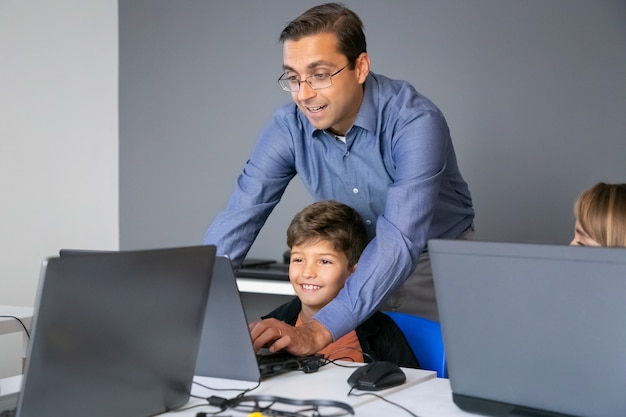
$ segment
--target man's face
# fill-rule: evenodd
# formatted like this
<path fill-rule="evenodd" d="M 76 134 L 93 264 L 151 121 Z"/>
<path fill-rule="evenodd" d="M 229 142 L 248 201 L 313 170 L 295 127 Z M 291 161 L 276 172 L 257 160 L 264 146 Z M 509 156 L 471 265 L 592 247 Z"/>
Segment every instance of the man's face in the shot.
<path fill-rule="evenodd" d="M 324 130 L 329 129 L 335 134 L 344 135 L 353 124 L 359 110 L 363 96 L 363 85 L 369 71 L 369 58 L 365 52 L 358 57 L 354 70 L 347 67 L 331 78 L 332 85 L 326 88 L 314 90 L 305 82 L 301 82 L 299 91 L 291 93 L 293 100 L 315 128 Z M 283 68 L 287 76 L 293 76 L 303 81 L 310 76 L 322 73 L 333 74 L 348 64 L 347 58 L 337 50 L 337 37 L 329 32 L 305 37 L 297 41 L 288 40 L 283 43 Z"/>

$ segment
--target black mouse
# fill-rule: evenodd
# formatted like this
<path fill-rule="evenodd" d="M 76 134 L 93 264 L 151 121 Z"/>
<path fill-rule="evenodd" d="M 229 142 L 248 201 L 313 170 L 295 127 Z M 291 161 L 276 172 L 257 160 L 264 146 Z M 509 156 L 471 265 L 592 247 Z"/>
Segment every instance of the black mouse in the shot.
<path fill-rule="evenodd" d="M 403 384 L 406 380 L 406 376 L 399 366 L 391 362 L 385 361 L 374 361 L 356 369 L 348 379 L 348 383 L 353 387 L 362 390 L 376 391 L 392 387 Z"/>

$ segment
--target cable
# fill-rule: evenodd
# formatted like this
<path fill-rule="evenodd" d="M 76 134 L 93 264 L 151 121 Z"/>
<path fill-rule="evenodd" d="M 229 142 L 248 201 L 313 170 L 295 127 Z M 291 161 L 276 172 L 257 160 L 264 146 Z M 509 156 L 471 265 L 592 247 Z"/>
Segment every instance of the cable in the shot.
<path fill-rule="evenodd" d="M 353 368 L 355 369 L 360 367 L 365 364 L 364 363 L 354 362 L 351 362 L 351 364 L 346 364 L 336 362 L 341 360 L 343 359 L 325 359 L 326 363 L 323 365 L 332 364 L 339 367 L 348 368 Z M 352 363 L 354 364 L 353 366 Z"/>
<path fill-rule="evenodd" d="M 240 397 L 256 389 L 260 386 L 260 381 L 254 386 L 250 388 L 245 389 L 235 388 L 217 388 L 211 387 L 201 383 L 194 380 L 192 383 L 197 385 L 203 388 L 213 391 L 242 391 L 234 398 Z M 209 398 L 202 396 L 189 393 L 190 398 L 202 399 L 208 402 L 205 404 L 198 404 L 182 408 L 174 411 L 184 411 L 189 410 L 194 408 L 203 407 L 210 405 Z M 213 413 L 204 413 L 207 415 L 214 415 L 222 412 L 223 410 Z"/>
<path fill-rule="evenodd" d="M 405 411 L 409 414 L 414 417 L 419 417 L 419 416 L 415 414 L 405 407 L 397 403 L 391 401 L 377 394 L 369 392 L 359 393 L 361 394 L 354 394 L 352 391 L 356 388 L 351 388 L 347 395 L 350 396 L 356 396 L 358 397 L 367 395 L 371 395 L 376 397 L 384 401 Z"/>
<path fill-rule="evenodd" d="M 248 392 L 252 391 L 256 389 L 260 386 L 261 382 L 260 381 L 254 386 L 250 388 L 245 389 L 235 388 L 214 388 L 201 383 L 194 380 L 193 383 L 203 388 L 213 391 L 240 391 L 242 392 L 238 396 L 244 395 Z M 193 397 L 198 398 L 207 398 L 205 397 L 201 397 L 192 395 Z"/>
<path fill-rule="evenodd" d="M 182 411 L 198 407 L 212 406 L 220 409 L 213 412 L 198 412 L 195 417 L 203 417 L 216 416 L 229 409 L 251 413 L 259 413 L 263 417 L 336 417 L 349 415 L 354 415 L 354 411 L 349 404 L 330 400 L 300 400 L 268 395 L 244 395 L 260 386 L 260 381 L 254 387 L 242 390 L 240 394 L 231 399 L 215 396 L 206 397 L 190 394 L 191 397 L 207 400 L 207 404 L 200 404 L 177 410 Z M 311 362 L 315 364 L 309 372 L 313 372 L 322 366 L 332 363 L 337 366 L 349 368 L 357 368 L 363 364 L 346 365 L 337 363 L 333 360 L 322 358 L 315 358 Z M 213 388 L 194 380 L 193 383 L 209 390 L 218 391 L 238 391 L 241 389 L 227 388 Z M 285 404 L 293 407 L 288 410 L 276 408 L 276 404 Z M 293 406 L 305 407 L 294 411 Z M 300 366 L 300 370 L 307 371 Z"/>
<path fill-rule="evenodd" d="M 16 320 L 20 323 L 23 328 L 24 331 L 28 338 L 29 339 L 30 339 L 30 335 L 27 328 L 20 318 L 16 317 L 17 316 L 4 315 L 0 315 L 0 318 L 11 318 Z"/>
<path fill-rule="evenodd" d="M 256 412 L 260 412 L 265 416 L 298 417 L 336 417 L 348 415 L 354 415 L 354 411 L 350 405 L 341 402 L 329 400 L 300 400 L 268 395 L 260 395 L 256 396 L 242 396 L 229 399 L 213 396 L 208 398 L 209 405 L 218 407 L 223 411 L 227 409 L 235 409 L 241 411 Z M 279 409 L 274 406 L 277 404 L 284 404 L 292 406 L 298 406 L 307 407 L 296 411 Z M 196 417 L 204 417 L 218 413 L 201 413 L 196 413 Z M 330 408 L 325 412 L 321 412 L 319 408 Z M 338 409 L 342 411 L 333 410 L 331 409 Z"/>

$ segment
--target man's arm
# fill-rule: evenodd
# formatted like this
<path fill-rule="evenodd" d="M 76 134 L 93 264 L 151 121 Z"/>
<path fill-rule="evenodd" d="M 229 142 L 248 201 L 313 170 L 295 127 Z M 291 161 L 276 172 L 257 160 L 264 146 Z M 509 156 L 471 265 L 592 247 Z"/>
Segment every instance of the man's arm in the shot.
<path fill-rule="evenodd" d="M 251 158 L 247 161 L 242 173 L 238 178 L 233 192 L 225 209 L 217 215 L 206 232 L 204 238 L 204 244 L 216 244 L 218 254 L 230 256 L 234 269 L 238 269 L 240 265 L 274 207 L 277 205 L 289 183 L 296 174 L 293 161 L 293 153 L 289 146 L 289 141 L 283 139 L 290 136 L 275 114 L 274 119 L 269 123 L 260 136 L 252 152 Z"/>
<path fill-rule="evenodd" d="M 335 340 L 353 329 L 374 311 L 382 300 L 401 285 L 413 271 L 426 244 L 430 227 L 438 201 L 440 186 L 447 162 L 448 148 L 451 144 L 447 127 L 442 115 L 436 112 L 423 112 L 397 129 L 393 142 L 392 152 L 395 169 L 393 182 L 388 189 L 383 213 L 377 219 L 375 238 L 371 241 L 361 256 L 356 269 L 336 298 L 313 317 L 328 329 Z"/>

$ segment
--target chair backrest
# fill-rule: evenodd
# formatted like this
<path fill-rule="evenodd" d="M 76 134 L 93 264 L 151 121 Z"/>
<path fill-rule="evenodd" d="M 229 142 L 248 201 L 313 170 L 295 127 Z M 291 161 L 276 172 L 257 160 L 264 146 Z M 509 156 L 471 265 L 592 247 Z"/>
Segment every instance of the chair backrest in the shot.
<path fill-rule="evenodd" d="M 416 316 L 397 312 L 384 312 L 389 315 L 403 332 L 409 344 L 423 369 L 436 371 L 438 377 L 447 378 L 447 369 L 443 342 L 440 323 Z"/>

